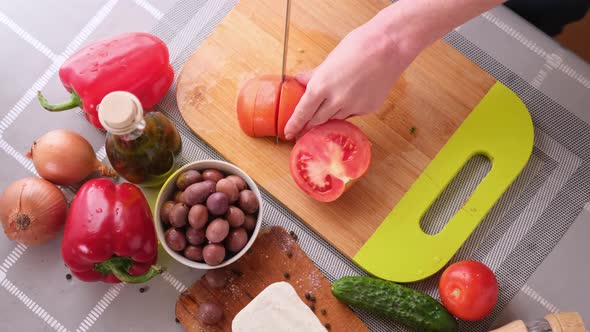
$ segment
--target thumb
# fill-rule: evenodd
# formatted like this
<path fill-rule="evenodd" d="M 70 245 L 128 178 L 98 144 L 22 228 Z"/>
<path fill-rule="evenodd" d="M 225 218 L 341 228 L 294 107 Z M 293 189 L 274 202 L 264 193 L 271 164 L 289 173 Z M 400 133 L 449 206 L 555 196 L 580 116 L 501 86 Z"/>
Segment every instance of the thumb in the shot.
<path fill-rule="evenodd" d="M 295 75 L 295 79 L 300 83 L 305 86 L 307 85 L 313 75 L 315 69 L 312 69 L 312 70 L 301 72 Z"/>

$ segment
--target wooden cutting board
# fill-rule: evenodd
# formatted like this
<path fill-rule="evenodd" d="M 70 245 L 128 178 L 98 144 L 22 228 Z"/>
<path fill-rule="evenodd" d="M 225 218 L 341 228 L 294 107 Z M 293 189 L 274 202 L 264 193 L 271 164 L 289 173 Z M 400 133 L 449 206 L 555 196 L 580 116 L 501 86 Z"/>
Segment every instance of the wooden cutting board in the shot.
<path fill-rule="evenodd" d="M 281 67 L 282 41 L 284 18 L 284 2 L 273 0 L 241 0 L 186 62 L 178 79 L 177 99 L 181 114 L 190 128 L 228 160 L 244 170 L 259 184 L 328 241 L 350 258 L 355 255 L 467 116 L 492 86 L 497 81 L 444 42 L 439 41 L 424 51 L 403 74 L 392 90 L 382 108 L 376 113 L 351 120 L 367 134 L 372 144 L 372 163 L 368 173 L 335 203 L 319 203 L 309 198 L 297 188 L 289 173 L 288 162 L 293 143 L 281 142 L 276 145 L 273 138 L 250 138 L 241 131 L 236 117 L 235 102 L 240 86 L 251 76 L 266 73 L 279 74 Z M 347 33 L 373 16 L 391 2 L 384 0 L 341 0 L 337 1 L 299 0 L 292 2 L 291 22 L 287 74 L 293 74 L 316 67 Z"/>
<path fill-rule="evenodd" d="M 316 315 L 324 325 L 329 323 L 330 331 L 370 331 L 348 306 L 341 303 L 331 294 L 331 284 L 295 241 L 296 235 L 292 235 L 280 226 L 262 229 L 252 248 L 240 260 L 222 269 L 229 281 L 227 285 L 220 289 L 214 289 L 208 286 L 206 279 L 202 278 L 186 291 L 181 294 L 176 304 L 176 316 L 188 332 L 205 332 L 231 331 L 231 323 L 236 314 L 264 289 L 272 283 L 283 281 L 287 282 L 293 286 L 299 296 L 308 306 L 312 306 Z M 216 302 L 224 309 L 223 319 L 216 325 L 206 325 L 197 320 L 199 305 L 207 302 Z"/>

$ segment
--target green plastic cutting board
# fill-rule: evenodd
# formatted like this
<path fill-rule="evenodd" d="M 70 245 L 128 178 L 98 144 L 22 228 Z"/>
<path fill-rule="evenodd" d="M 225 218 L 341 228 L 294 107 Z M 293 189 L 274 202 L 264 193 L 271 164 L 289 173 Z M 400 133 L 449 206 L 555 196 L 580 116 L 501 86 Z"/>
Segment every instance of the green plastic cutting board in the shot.
<path fill-rule="evenodd" d="M 534 133 L 533 124 L 529 113 L 522 101 L 504 85 L 498 82 L 493 86 L 427 167 L 353 259 L 360 267 L 376 277 L 398 282 L 413 282 L 429 277 L 444 267 L 526 165 L 532 152 Z M 467 162 L 478 153 L 487 157 L 493 166 L 465 203 L 438 234 L 430 235 L 423 232 L 419 222 L 432 205 Z"/>

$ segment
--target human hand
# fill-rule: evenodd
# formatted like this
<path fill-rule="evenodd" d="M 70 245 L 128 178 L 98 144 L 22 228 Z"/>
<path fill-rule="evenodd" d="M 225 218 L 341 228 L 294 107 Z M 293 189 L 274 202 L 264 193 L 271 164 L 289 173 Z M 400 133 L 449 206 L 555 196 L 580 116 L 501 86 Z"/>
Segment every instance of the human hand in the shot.
<path fill-rule="evenodd" d="M 296 78 L 299 82 L 306 86 L 306 90 L 285 127 L 285 133 L 288 140 L 306 133 L 310 129 L 331 119 L 343 119 L 376 111 L 383 103 L 395 82 L 413 59 L 411 56 L 401 56 L 404 52 L 396 52 L 396 47 L 385 33 L 367 23 L 350 32 L 334 49 L 321 64 L 312 71 L 298 74 Z"/>
<path fill-rule="evenodd" d="M 370 20 L 348 34 L 325 59 L 322 63 L 311 72 L 295 76 L 301 83 L 307 86 L 306 90 L 285 127 L 286 138 L 291 139 L 330 119 L 343 119 L 376 111 L 383 103 L 394 83 L 405 69 L 423 49 L 456 27 L 474 17 L 504 2 L 506 0 L 450 0 L 442 1 L 420 0 L 398 0 L 381 11 Z"/>

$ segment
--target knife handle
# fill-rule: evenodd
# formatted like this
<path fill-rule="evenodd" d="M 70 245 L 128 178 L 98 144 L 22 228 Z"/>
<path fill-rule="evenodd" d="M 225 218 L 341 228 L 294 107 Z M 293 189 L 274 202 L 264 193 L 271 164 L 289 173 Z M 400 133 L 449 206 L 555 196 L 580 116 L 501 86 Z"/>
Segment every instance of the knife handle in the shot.
<path fill-rule="evenodd" d="M 500 328 L 490 331 L 491 332 L 585 332 L 586 330 L 581 316 L 576 312 L 560 312 L 562 313 L 548 314 L 542 319 L 526 323 L 521 320 L 514 321 Z"/>

